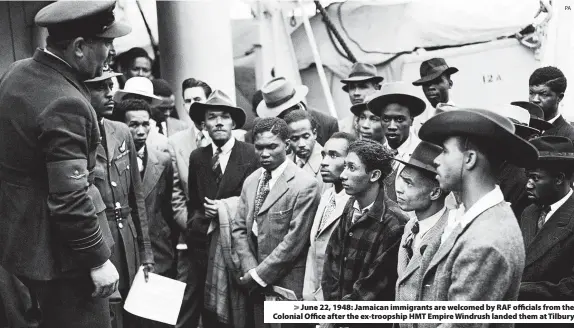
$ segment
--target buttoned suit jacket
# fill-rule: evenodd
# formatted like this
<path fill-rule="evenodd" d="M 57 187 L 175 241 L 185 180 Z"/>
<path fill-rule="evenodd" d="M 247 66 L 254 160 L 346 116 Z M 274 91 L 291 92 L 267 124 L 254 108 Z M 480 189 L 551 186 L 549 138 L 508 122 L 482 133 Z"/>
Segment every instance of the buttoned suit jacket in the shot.
<path fill-rule="evenodd" d="M 179 231 L 174 220 L 172 206 L 173 170 L 171 159 L 169 154 L 152 149 L 147 148 L 147 159 L 142 184 L 148 220 L 150 241 L 153 252 L 155 265 L 155 273 L 171 278 L 175 278 L 175 272 L 176 248 Z"/>
<path fill-rule="evenodd" d="M 336 228 L 341 217 L 347 201 L 342 201 L 337 203 L 335 208 L 331 214 L 327 219 L 323 229 L 318 232 L 319 224 L 333 191 L 332 187 L 326 191 L 322 196 L 315 216 L 313 222 L 310 235 L 310 245 L 307 257 L 303 290 L 303 296 L 304 300 L 315 300 L 320 301 L 324 300 L 321 286 L 321 282 L 325 257 L 325 252 L 331 235 Z"/>
<path fill-rule="evenodd" d="M 95 156 L 100 135 L 95 112 L 90 104 L 90 92 L 74 70 L 61 60 L 38 49 L 32 58 L 21 60 L 12 64 L 0 79 L 0 218 L 0 265 L 13 274 L 37 280 L 47 280 L 69 276 L 86 275 L 87 270 L 100 265 L 109 259 L 113 242 L 103 211 L 105 207 L 98 191 L 93 184 L 92 171 L 96 163 Z"/>
<path fill-rule="evenodd" d="M 574 291 L 571 286 L 574 282 L 574 259 L 572 255 L 574 248 L 574 194 L 553 214 L 537 234 L 537 223 L 541 208 L 533 204 L 524 210 L 521 220 L 521 229 L 523 234 L 526 250 L 526 261 L 518 298 L 521 301 L 571 301 L 574 297 Z M 534 327 L 571 327 L 570 323 L 554 324 L 517 324 L 517 326 Z"/>
<path fill-rule="evenodd" d="M 313 150 L 308 160 L 302 168 L 304 170 L 310 174 L 315 178 L 319 185 L 319 190 L 321 195 L 328 189 L 333 186 L 332 184 L 323 182 L 320 170 L 321 168 L 321 163 L 323 158 L 321 152 L 323 148 L 317 141 L 313 148 Z M 298 158 L 294 153 L 290 158 L 292 159 L 296 165 Z"/>
<path fill-rule="evenodd" d="M 237 140 L 235 140 L 226 168 L 219 186 L 216 184 L 216 176 L 212 168 L 213 148 L 213 144 L 194 150 L 190 156 L 189 165 L 188 181 L 189 191 L 188 214 L 186 240 L 191 252 L 193 252 L 197 255 L 202 256 L 207 254 L 208 246 L 208 229 L 211 221 L 205 218 L 204 199 L 206 197 L 213 200 L 220 199 L 224 199 L 240 195 L 244 181 L 251 174 L 259 167 L 258 157 L 256 156 L 254 146 Z"/>
<path fill-rule="evenodd" d="M 425 301 L 513 301 L 517 299 L 525 259 L 523 239 L 518 223 L 508 203 L 503 201 L 484 211 L 462 229 L 460 225 L 453 229 L 441 246 L 440 239 L 427 247 L 421 261 L 421 277 L 418 294 L 418 300 Z M 467 327 L 514 327 L 511 323 L 500 324 L 477 323 L 463 325 Z M 461 324 L 442 323 L 418 324 L 418 327 L 457 327 Z"/>
<path fill-rule="evenodd" d="M 313 222 L 309 218 L 314 217 L 320 198 L 317 182 L 311 175 L 298 167 L 292 161 L 287 160 L 287 166 L 270 191 L 256 215 L 258 230 L 257 245 L 255 245 L 252 235 L 256 195 L 262 170 L 257 170 L 246 179 L 242 190 L 237 214 L 232 224 L 232 234 L 235 248 L 241 261 L 241 267 L 244 273 L 254 268 L 259 277 L 267 284 L 283 287 L 294 291 L 298 298 L 302 298 L 302 293 L 306 258 L 309 245 L 309 236 Z"/>
<path fill-rule="evenodd" d="M 172 204 L 175 220 L 178 222 L 187 222 L 188 217 L 187 212 L 187 204 L 189 187 L 188 186 L 189 162 L 190 156 L 193 150 L 197 148 L 196 140 L 193 128 L 188 128 L 175 134 L 168 139 L 170 153 L 173 165 L 173 170 L 174 176 L 173 181 Z"/>
<path fill-rule="evenodd" d="M 562 136 L 574 141 L 574 128 L 571 124 L 566 121 L 562 115 L 561 115 L 552 123 L 553 127 L 551 129 L 544 131 L 543 136 Z"/>
<path fill-rule="evenodd" d="M 134 278 L 140 263 L 154 263 L 149 234 L 149 229 L 142 184 L 137 162 L 137 154 L 130 130 L 124 123 L 109 120 L 104 118 L 103 123 L 106 145 L 106 150 L 100 145 L 97 150 L 96 165 L 94 172 L 94 183 L 97 187 L 105 204 L 109 227 L 116 243 L 111 259 L 122 277 L 129 276 L 129 285 Z M 123 222 L 123 229 L 116 223 L 114 209 L 119 205 L 128 212 L 122 216 Z M 127 267 L 127 272 L 122 271 Z"/>
<path fill-rule="evenodd" d="M 421 271 L 420 272 L 421 261 L 424 253 L 429 244 L 439 241 L 446 225 L 450 211 L 447 209 L 435 224 L 428 231 L 420 241 L 418 249 L 413 249 L 413 255 L 410 261 L 408 261 L 408 255 L 406 250 L 403 246 L 407 239 L 416 220 L 415 218 L 411 218 L 407 224 L 406 224 L 399 249 L 397 270 L 398 276 L 395 293 L 395 301 L 413 301 L 417 300 L 417 294 L 419 287 Z M 401 324 L 400 327 L 410 327 L 410 324 Z"/>

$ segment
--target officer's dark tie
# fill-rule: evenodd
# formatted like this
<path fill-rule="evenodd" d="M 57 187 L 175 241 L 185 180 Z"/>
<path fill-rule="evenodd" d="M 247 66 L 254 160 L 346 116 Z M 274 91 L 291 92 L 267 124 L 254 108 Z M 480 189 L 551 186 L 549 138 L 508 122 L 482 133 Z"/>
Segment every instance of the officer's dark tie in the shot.
<path fill-rule="evenodd" d="M 220 181 L 221 181 L 223 173 L 220 164 L 219 157 L 222 152 L 221 148 L 219 146 L 212 158 L 212 169 L 216 176 L 216 182 L 219 186 Z"/>
<path fill-rule="evenodd" d="M 551 209 L 549 205 L 545 205 L 541 207 L 540 214 L 537 223 L 537 232 L 539 232 L 542 228 L 545 222 L 545 220 L 547 216 Z"/>
<path fill-rule="evenodd" d="M 411 231 L 406 240 L 403 246 L 407 252 L 407 263 L 410 262 L 410 261 L 413 256 L 413 244 L 415 236 L 419 231 L 419 224 L 416 220 L 411 229 Z"/>

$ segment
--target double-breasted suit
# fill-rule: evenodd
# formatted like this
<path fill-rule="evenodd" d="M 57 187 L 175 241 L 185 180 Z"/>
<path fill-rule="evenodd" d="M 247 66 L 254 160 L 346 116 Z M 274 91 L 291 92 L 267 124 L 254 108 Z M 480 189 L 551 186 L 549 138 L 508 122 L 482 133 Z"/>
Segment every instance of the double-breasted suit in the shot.
<path fill-rule="evenodd" d="M 310 236 L 310 245 L 307 257 L 303 290 L 303 296 L 304 300 L 312 300 L 323 301 L 324 299 L 321 286 L 321 282 L 325 257 L 325 252 L 332 233 L 336 228 L 341 217 L 344 209 L 349 197 L 344 190 L 341 191 L 342 195 L 335 195 L 335 188 L 329 188 L 322 196 L 312 225 Z M 338 201 L 335 203 L 335 207 L 331 214 L 327 217 L 323 228 L 319 231 L 319 225 L 322 217 L 329 203 L 331 197 L 337 197 Z"/>
<path fill-rule="evenodd" d="M 302 293 L 306 259 L 309 242 L 309 235 L 313 222 L 310 218 L 314 217 L 320 198 L 317 182 L 312 176 L 298 167 L 292 162 L 287 159 L 285 169 L 269 192 L 256 215 L 257 225 L 257 237 L 253 233 L 255 200 L 260 179 L 262 175 L 263 169 L 257 170 L 245 180 L 241 194 L 237 215 L 232 226 L 232 234 L 237 253 L 241 261 L 241 266 L 244 273 L 254 268 L 258 276 L 268 285 L 274 285 L 294 291 L 298 298 L 302 298 Z"/>
<path fill-rule="evenodd" d="M 176 253 L 175 253 L 179 231 L 176 226 L 173 216 L 173 211 L 172 206 L 173 170 L 171 159 L 168 153 L 158 151 L 152 148 L 146 148 L 147 156 L 142 183 L 143 191 L 147 213 L 151 246 L 153 251 L 155 266 L 155 273 L 171 278 L 175 278 L 176 260 Z"/>
<path fill-rule="evenodd" d="M 524 246 L 518 223 L 510 207 L 503 199 L 502 193 L 498 190 L 500 200 L 494 205 L 481 212 L 469 223 L 464 225 L 458 224 L 450 232 L 441 245 L 440 239 L 427 247 L 421 261 L 421 279 L 418 292 L 418 300 L 423 301 L 511 301 L 516 300 L 524 266 Z M 512 323 L 495 323 L 485 324 L 464 324 L 465 327 L 514 327 Z M 457 324 L 418 323 L 418 327 L 457 327 Z M 445 230 L 449 228 L 448 224 Z"/>
<path fill-rule="evenodd" d="M 573 254 L 574 250 L 574 194 L 553 214 L 537 233 L 537 226 L 540 210 L 538 206 L 532 205 L 526 208 L 521 219 L 521 228 L 526 249 L 526 262 L 519 293 L 519 300 L 526 301 L 569 301 L 574 299 L 574 291 L 572 287 L 574 283 L 574 258 Z"/>
<path fill-rule="evenodd" d="M 96 161 L 97 162 L 94 173 L 95 178 L 94 182 L 101 194 L 106 207 L 106 214 L 111 232 L 116 244 L 111 259 L 120 274 L 120 292 L 126 293 L 141 263 L 153 263 L 153 255 L 149 235 L 148 222 L 141 180 L 137 162 L 137 154 L 129 128 L 125 124 L 108 120 L 104 118 L 103 122 L 102 141 L 105 145 L 98 146 Z"/>
<path fill-rule="evenodd" d="M 395 293 L 395 301 L 412 301 L 417 300 L 417 295 L 419 287 L 421 272 L 420 268 L 423 255 L 428 245 L 440 241 L 443 232 L 449 215 L 454 215 L 453 211 L 446 210 L 439 220 L 435 224 L 421 239 L 419 249 L 413 249 L 413 255 L 409 262 L 407 250 L 403 247 L 417 218 L 411 218 L 405 227 L 398 253 L 398 261 L 397 270 L 398 276 Z M 409 327 L 410 324 L 402 324 L 401 322 L 400 327 Z"/>

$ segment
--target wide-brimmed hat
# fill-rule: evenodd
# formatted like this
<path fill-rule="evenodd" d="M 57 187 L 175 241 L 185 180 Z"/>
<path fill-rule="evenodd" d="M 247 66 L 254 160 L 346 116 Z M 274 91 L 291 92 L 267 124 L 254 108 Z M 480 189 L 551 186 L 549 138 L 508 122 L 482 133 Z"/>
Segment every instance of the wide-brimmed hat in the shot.
<path fill-rule="evenodd" d="M 551 129 L 553 127 L 552 123 L 544 120 L 544 113 L 541 107 L 533 103 L 526 101 L 516 101 L 511 103 L 511 105 L 519 106 L 527 110 L 530 114 L 530 120 L 529 124 L 530 126 L 539 130 L 544 131 Z"/>
<path fill-rule="evenodd" d="M 372 81 L 376 83 L 382 82 L 385 79 L 377 74 L 377 70 L 375 66 L 371 64 L 363 63 L 355 63 L 352 67 L 349 76 L 345 79 L 340 80 L 345 85 L 341 88 L 346 92 L 348 92 L 348 84 L 353 82 L 368 81 Z"/>
<path fill-rule="evenodd" d="M 118 103 L 118 102 L 122 101 L 125 96 L 130 95 L 137 95 L 149 98 L 152 107 L 156 106 L 162 103 L 162 99 L 154 94 L 153 85 L 151 81 L 147 78 L 143 77 L 132 77 L 126 81 L 125 85 L 123 89 L 117 91 L 114 95 L 114 101 Z"/>
<path fill-rule="evenodd" d="M 39 26 L 46 27 L 51 37 L 60 40 L 70 39 L 82 36 L 86 37 L 117 38 L 131 33 L 131 27 L 123 23 L 116 21 L 113 11 L 117 1 L 57 1 L 41 9 L 35 16 L 35 23 Z"/>
<path fill-rule="evenodd" d="M 261 89 L 263 97 L 263 101 L 260 102 L 256 109 L 258 116 L 262 118 L 279 116 L 285 110 L 303 101 L 308 92 L 308 88 L 303 85 L 295 85 L 284 77 L 278 77 L 265 84 Z"/>
<path fill-rule="evenodd" d="M 525 163 L 535 160 L 538 156 L 535 148 L 525 140 L 515 134 L 515 126 L 509 119 L 493 112 L 493 111 L 482 109 L 471 109 L 461 108 L 459 110 L 444 112 L 432 117 L 422 125 L 419 131 L 419 139 L 439 145 L 441 145 L 448 137 L 459 136 L 466 136 L 475 137 L 490 142 L 493 147 L 497 149 L 499 154 L 507 161 L 521 166 Z"/>
<path fill-rule="evenodd" d="M 106 70 L 100 76 L 87 80 L 83 81 L 86 83 L 92 83 L 104 81 L 111 78 L 123 75 L 122 73 L 118 73 L 111 70 Z"/>
<path fill-rule="evenodd" d="M 368 102 L 378 96 L 379 92 L 374 92 L 376 93 L 372 93 L 365 97 L 364 102 L 357 104 L 351 106 L 350 111 L 356 116 L 360 116 L 363 111 L 367 109 L 370 110 L 367 105 Z"/>
<path fill-rule="evenodd" d="M 442 152 L 442 148 L 439 146 L 425 141 L 421 141 L 417 146 L 410 157 L 408 161 L 404 161 L 399 159 L 394 159 L 397 161 L 407 166 L 412 167 L 426 171 L 435 174 L 437 174 L 436 168 L 433 162 L 440 153 Z"/>
<path fill-rule="evenodd" d="M 451 75 L 459 71 L 456 67 L 449 67 L 446 62 L 443 58 L 432 58 L 422 62 L 420 66 L 420 79 L 412 82 L 413 85 L 418 86 L 430 81 L 434 80 L 443 74 L 447 74 Z"/>
<path fill-rule="evenodd" d="M 563 165 L 565 164 L 569 166 L 574 165 L 574 145 L 571 140 L 565 137 L 555 136 L 542 136 L 529 141 L 538 151 L 539 155 L 536 161 L 528 163 L 527 167 L 532 167 L 556 164 Z"/>
<path fill-rule="evenodd" d="M 522 138 L 527 139 L 534 134 L 540 135 L 541 131 L 529 126 L 530 120 L 530 113 L 525 109 L 521 107 L 514 105 L 508 105 L 504 104 L 496 107 L 496 111 L 511 120 L 514 125 L 516 130 L 515 133 Z"/>
<path fill-rule="evenodd" d="M 378 116 L 381 116 L 382 112 L 387 105 L 395 103 L 408 107 L 411 115 L 413 118 L 423 113 L 426 107 L 426 104 L 420 96 L 420 90 L 404 82 L 383 83 L 381 90 L 374 94 L 370 101 L 366 103 L 371 112 Z"/>
<path fill-rule="evenodd" d="M 221 90 L 214 90 L 205 102 L 206 103 L 199 102 L 195 102 L 190 106 L 189 115 L 194 122 L 200 122 L 205 120 L 205 112 L 210 109 L 215 110 L 221 110 L 229 113 L 234 121 L 235 123 L 235 129 L 240 129 L 244 124 L 246 119 L 246 115 L 244 110 L 234 105 L 234 104 L 230 97 Z"/>

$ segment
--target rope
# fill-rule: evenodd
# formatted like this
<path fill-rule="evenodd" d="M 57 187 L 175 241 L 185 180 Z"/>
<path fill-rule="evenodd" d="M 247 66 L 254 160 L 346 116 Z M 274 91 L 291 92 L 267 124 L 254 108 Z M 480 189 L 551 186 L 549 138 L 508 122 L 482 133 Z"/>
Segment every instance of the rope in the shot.
<path fill-rule="evenodd" d="M 345 42 L 342 38 L 337 29 L 330 19 L 327 12 L 324 8 L 320 3 L 320 1 L 314 1 L 315 5 L 317 9 L 321 14 L 324 21 L 328 28 L 333 34 L 347 55 L 345 58 L 349 59 L 353 63 L 357 62 L 357 60 Z"/>

